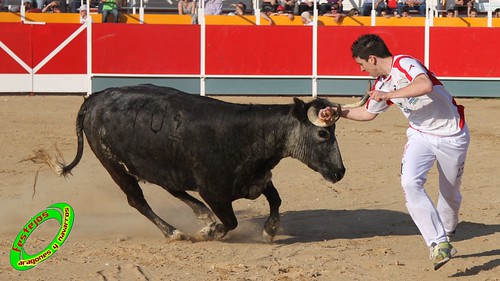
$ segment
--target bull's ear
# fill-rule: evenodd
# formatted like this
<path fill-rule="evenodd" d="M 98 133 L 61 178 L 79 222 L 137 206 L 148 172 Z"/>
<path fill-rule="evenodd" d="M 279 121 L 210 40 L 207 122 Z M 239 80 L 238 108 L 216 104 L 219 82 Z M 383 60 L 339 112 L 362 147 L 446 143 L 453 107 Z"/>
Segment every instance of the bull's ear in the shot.
<path fill-rule="evenodd" d="M 301 100 L 297 98 L 295 98 L 293 99 L 295 104 L 291 110 L 291 114 L 299 120 L 304 121 L 302 120 L 307 120 L 306 108 L 306 104 Z"/>

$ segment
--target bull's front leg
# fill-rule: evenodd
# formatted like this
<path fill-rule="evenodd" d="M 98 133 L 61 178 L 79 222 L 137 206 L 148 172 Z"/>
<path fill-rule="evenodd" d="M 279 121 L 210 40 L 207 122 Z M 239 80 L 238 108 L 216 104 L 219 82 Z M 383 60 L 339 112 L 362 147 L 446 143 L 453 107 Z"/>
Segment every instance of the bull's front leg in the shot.
<path fill-rule="evenodd" d="M 279 208 L 281 204 L 281 199 L 278 192 L 271 181 L 267 181 L 266 188 L 263 192 L 269 204 L 270 210 L 270 214 L 264 226 L 263 235 L 268 243 L 272 243 L 277 232 L 279 227 L 280 221 L 279 212 Z"/>
<path fill-rule="evenodd" d="M 227 233 L 227 232 L 236 228 L 238 223 L 232 207 L 232 202 L 215 202 L 208 200 L 204 198 L 205 202 L 209 205 L 213 212 L 219 219 L 223 224 L 214 222 L 204 228 L 199 232 L 200 238 L 207 239 L 220 239 L 224 237 Z"/>

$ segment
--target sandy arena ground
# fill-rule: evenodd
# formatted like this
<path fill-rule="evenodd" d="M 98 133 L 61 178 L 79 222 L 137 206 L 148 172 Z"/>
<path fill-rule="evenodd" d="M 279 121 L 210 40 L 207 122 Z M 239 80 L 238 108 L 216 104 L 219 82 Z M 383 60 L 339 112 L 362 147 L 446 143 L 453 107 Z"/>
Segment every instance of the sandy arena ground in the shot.
<path fill-rule="evenodd" d="M 86 145 L 82 160 L 68 179 L 57 177 L 45 167 L 39 174 L 36 194 L 32 199 L 34 176 L 41 165 L 19 161 L 31 155 L 34 149 L 45 148 L 54 151 L 55 142 L 67 161 L 72 161 L 76 151 L 75 118 L 83 99 L 79 96 L 0 96 L 0 280 L 281 280 L 500 280 L 500 99 L 457 99 L 465 107 L 472 138 L 463 181 L 463 202 L 460 222 L 454 244 L 459 251 L 456 257 L 438 271 L 434 271 L 428 258 L 428 250 L 407 212 L 399 181 L 400 158 L 405 140 L 406 121 L 398 109 L 392 108 L 372 122 L 338 121 L 337 135 L 347 172 L 343 180 L 335 184 L 330 183 L 295 159 L 285 159 L 273 170 L 274 182 L 282 197 L 281 228 L 274 244 L 268 245 L 261 236 L 263 224 L 268 214 L 268 206 L 263 196 L 254 201 L 240 200 L 233 203 L 240 226 L 221 241 L 196 242 L 186 241 L 168 242 L 157 228 L 128 204 L 124 195 Z M 33 216 L 51 204 L 61 201 L 69 203 L 75 209 L 75 223 L 67 241 L 52 257 L 28 271 L 16 271 L 10 265 L 9 256 L 13 241 L 25 223 Z M 144 184 L 145 196 L 160 216 L 183 231 L 193 234 L 202 227 L 188 207 L 156 186 Z M 51 242 L 59 227 L 54 219 L 39 226 L 26 243 L 25 250 L 31 254 L 39 252 Z M 291 103 L 291 97 L 226 97 L 225 100 L 244 103 Z M 434 167 L 428 178 L 427 190 L 434 200 L 437 194 L 437 173 Z M 338 103 L 352 102 L 352 98 L 334 98 Z"/>

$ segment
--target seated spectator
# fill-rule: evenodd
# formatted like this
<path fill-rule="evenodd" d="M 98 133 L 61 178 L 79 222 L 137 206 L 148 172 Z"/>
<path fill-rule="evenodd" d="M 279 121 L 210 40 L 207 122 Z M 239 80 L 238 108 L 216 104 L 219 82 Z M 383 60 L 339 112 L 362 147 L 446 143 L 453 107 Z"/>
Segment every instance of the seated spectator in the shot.
<path fill-rule="evenodd" d="M 348 16 L 353 17 L 359 16 L 359 10 L 356 8 L 351 8 L 348 14 Z"/>
<path fill-rule="evenodd" d="M 261 19 L 263 19 L 269 22 L 269 25 L 275 25 L 275 23 L 270 17 L 270 16 L 273 12 L 272 11 L 273 7 L 271 6 L 263 6 L 261 10 L 260 15 Z"/>
<path fill-rule="evenodd" d="M 301 19 L 303 24 L 307 26 L 311 26 L 315 24 L 314 23 L 311 17 L 311 13 L 307 11 L 301 13 Z"/>
<path fill-rule="evenodd" d="M 263 0 L 262 3 L 261 10 L 264 10 L 264 7 L 269 7 L 271 8 L 271 12 L 276 12 L 279 5 L 277 1 L 278 0 Z"/>
<path fill-rule="evenodd" d="M 447 18 L 451 18 L 455 17 L 455 13 L 453 9 L 448 9 L 446 15 Z"/>
<path fill-rule="evenodd" d="M 47 5 L 42 9 L 42 13 L 61 13 L 60 4 L 58 1 L 53 1 Z"/>
<path fill-rule="evenodd" d="M 341 22 L 346 15 L 342 13 L 339 12 L 340 8 L 338 4 L 336 3 L 334 3 L 331 8 L 331 12 L 330 13 L 326 13 L 322 16 L 332 17 L 334 18 L 334 22 Z"/>
<path fill-rule="evenodd" d="M 313 14 L 314 4 L 314 0 L 300 0 L 299 6 L 298 9 L 298 14 L 302 15 L 303 12 L 307 11 L 311 14 Z"/>
<path fill-rule="evenodd" d="M 470 9 L 474 6 L 475 0 L 457 0 L 455 1 L 455 5 L 453 8 L 455 13 L 455 17 L 458 17 L 460 12 L 466 11 L 467 12 L 467 16 L 470 16 Z"/>
<path fill-rule="evenodd" d="M 411 16 L 409 11 L 410 11 L 409 7 L 408 6 L 404 6 L 402 9 L 402 11 L 401 16 L 404 17 L 410 18 Z"/>
<path fill-rule="evenodd" d="M 118 23 L 119 18 L 118 5 L 117 0 L 99 0 L 102 4 L 102 23 L 107 23 L 108 21 L 108 15 L 112 14 L 113 18 L 113 23 Z"/>
<path fill-rule="evenodd" d="M 471 8 L 469 12 L 469 17 L 474 18 L 476 18 L 478 14 L 478 13 L 477 9 L 473 8 Z"/>
<path fill-rule="evenodd" d="M 230 6 L 235 8 L 235 11 L 233 12 L 228 13 L 228 15 L 234 15 L 243 16 L 245 14 L 246 8 L 246 4 L 242 3 L 244 2 L 240 2 L 236 4 L 231 4 Z"/>
<path fill-rule="evenodd" d="M 81 5 L 77 10 L 79 11 L 80 15 L 80 23 L 83 23 L 87 21 L 88 20 L 92 21 L 92 18 L 88 16 L 87 11 L 87 5 L 85 4 L 83 5 Z"/>
<path fill-rule="evenodd" d="M 45 1 L 43 0 L 34 0 L 33 4 L 32 5 L 32 9 L 36 8 L 40 10 L 41 11 L 44 7 Z M 31 12 L 33 12 L 32 10 Z"/>
<path fill-rule="evenodd" d="M 205 4 L 204 8 L 206 10 L 204 11 L 205 15 L 220 15 L 222 14 L 223 0 L 205 0 Z"/>
<path fill-rule="evenodd" d="M 25 11 L 26 12 L 30 12 L 30 11 L 32 8 L 32 3 L 29 1 L 25 1 L 23 5 L 24 5 Z"/>
<path fill-rule="evenodd" d="M 381 17 L 389 18 L 390 16 L 389 11 L 390 10 L 386 8 L 386 9 L 381 10 L 380 14 L 380 18 Z"/>
<path fill-rule="evenodd" d="M 320 0 L 319 5 L 320 3 L 319 10 L 319 15 L 322 15 L 326 13 L 331 11 L 331 8 L 334 3 L 338 4 L 339 8 L 339 13 L 343 13 L 343 9 L 342 0 Z"/>
<path fill-rule="evenodd" d="M 81 4 L 81 1 L 79 0 L 68 0 L 70 1 L 69 4 L 69 12 L 72 13 L 76 13 L 80 11 L 79 8 Z"/>
<path fill-rule="evenodd" d="M 399 11 L 400 13 L 398 6 L 398 0 L 387 0 L 386 3 L 386 7 L 388 15 L 391 14 L 392 14 L 397 17 L 399 17 L 400 16 Z M 402 2 L 401 3 L 402 5 Z"/>
<path fill-rule="evenodd" d="M 500 18 L 500 8 L 496 8 L 498 9 L 495 9 L 492 16 L 495 18 Z"/>
<path fill-rule="evenodd" d="M 375 1 L 375 6 L 376 14 L 380 14 L 380 13 L 384 8 L 385 10 L 385 4 L 384 0 L 365 0 L 364 1 L 361 8 L 361 12 L 362 16 L 370 16 L 371 14 L 372 7 L 374 2 Z"/>
<path fill-rule="evenodd" d="M 194 1 L 186 0 L 182 0 L 178 2 L 178 14 L 181 15 L 190 15 L 191 17 L 191 24 L 197 24 L 197 17 L 196 4 Z"/>
<path fill-rule="evenodd" d="M 181 15 L 191 15 L 195 13 L 195 3 L 189 0 L 180 0 L 178 3 L 178 14 Z"/>
<path fill-rule="evenodd" d="M 281 3 L 281 5 L 284 9 L 283 13 L 295 13 L 296 8 L 298 14 L 298 0 L 283 0 Z"/>
<path fill-rule="evenodd" d="M 406 7 L 408 7 L 408 14 L 410 10 L 419 10 L 421 16 L 425 16 L 426 14 L 426 5 L 425 0 L 406 0 L 404 3 L 403 8 Z"/>
<path fill-rule="evenodd" d="M 294 19 L 294 14 L 289 12 L 286 12 L 284 7 L 282 6 L 278 6 L 277 11 L 276 13 L 272 13 L 271 16 L 287 16 L 292 22 Z"/>

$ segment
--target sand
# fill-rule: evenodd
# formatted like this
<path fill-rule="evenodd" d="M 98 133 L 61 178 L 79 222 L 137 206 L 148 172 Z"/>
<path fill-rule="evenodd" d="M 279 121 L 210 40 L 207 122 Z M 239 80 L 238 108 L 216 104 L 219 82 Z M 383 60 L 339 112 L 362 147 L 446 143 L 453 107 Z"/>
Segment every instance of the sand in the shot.
<path fill-rule="evenodd" d="M 472 139 L 462 185 L 463 201 L 460 221 L 454 243 L 459 252 L 456 257 L 438 271 L 434 271 L 428 256 L 428 249 L 407 212 L 399 180 L 400 157 L 406 140 L 405 133 L 407 122 L 398 109 L 392 108 L 372 122 L 339 121 L 336 132 L 347 173 L 340 182 L 333 184 L 295 159 L 283 159 L 273 171 L 274 182 L 282 198 L 280 230 L 273 244 L 267 244 L 261 234 L 268 212 L 268 205 L 263 195 L 255 200 L 239 200 L 233 203 L 240 225 L 220 241 L 167 241 L 157 228 L 128 204 L 124 195 L 86 145 L 83 158 L 69 178 L 58 177 L 45 167 L 40 170 L 34 197 L 33 183 L 40 164 L 19 161 L 32 155 L 34 150 L 44 148 L 54 151 L 55 144 L 69 162 L 76 153 L 75 117 L 83 100 L 82 96 L 0 96 L 0 223 L 0 280 L 308 280 L 449 280 L 500 280 L 500 121 L 500 99 L 456 99 L 465 106 Z M 50 205 L 60 201 L 69 203 L 75 210 L 75 222 L 66 242 L 53 256 L 28 271 L 17 271 L 10 266 L 9 257 L 12 245 L 19 231 L 30 218 Z M 147 199 L 159 215 L 182 231 L 193 234 L 202 227 L 188 207 L 155 185 L 142 184 Z M 33 254 L 47 247 L 60 227 L 53 219 L 36 229 L 25 244 L 26 253 Z M 224 97 L 230 101 L 244 103 L 292 103 L 291 97 Z M 437 170 L 432 168 L 426 187 L 430 196 L 435 200 L 437 196 Z M 353 98 L 333 98 L 338 102 L 352 102 Z"/>

